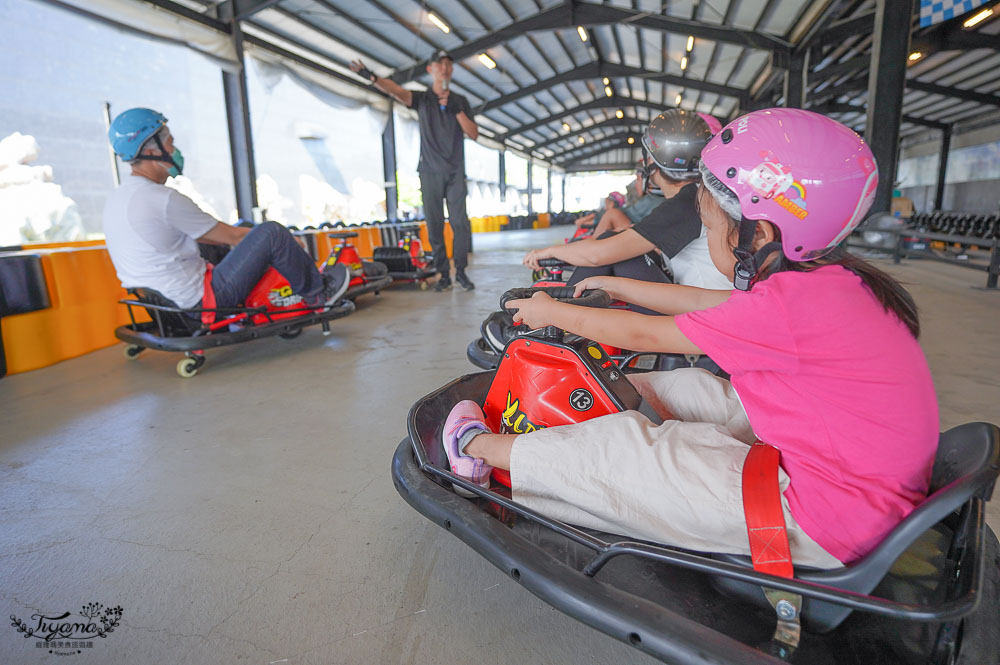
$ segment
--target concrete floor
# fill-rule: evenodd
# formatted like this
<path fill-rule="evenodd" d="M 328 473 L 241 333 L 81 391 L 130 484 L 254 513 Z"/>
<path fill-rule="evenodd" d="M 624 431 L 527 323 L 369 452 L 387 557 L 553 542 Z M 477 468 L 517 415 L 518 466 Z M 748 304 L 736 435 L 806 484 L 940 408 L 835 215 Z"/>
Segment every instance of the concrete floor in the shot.
<path fill-rule="evenodd" d="M 334 323 L 332 337 L 311 328 L 295 341 L 271 339 L 210 352 L 200 375 L 187 381 L 175 375 L 176 355 L 147 351 L 137 362 L 125 362 L 119 345 L 48 368 L 0 379 L 0 610 L 32 625 L 34 613 L 73 612 L 90 601 L 124 608 L 120 627 L 76 656 L 58 661 L 90 664 L 325 663 L 649 663 L 649 658 L 552 610 L 443 530 L 430 524 L 397 496 L 389 476 L 389 458 L 405 431 L 405 414 L 416 398 L 472 369 L 464 350 L 504 288 L 528 281 L 519 259 L 526 249 L 562 239 L 566 227 L 543 231 L 477 235 L 471 275 L 480 288 L 443 294 L 401 288 L 363 298 L 357 313 Z M 922 309 L 925 347 L 938 386 L 943 428 L 971 420 L 1000 421 L 1000 331 L 997 327 L 1000 293 L 972 289 L 985 283 L 985 274 L 948 265 L 916 262 L 888 269 L 909 285 Z M 22 665 L 60 660 L 9 626 L 0 630 L 0 663 Z M 1000 529 L 1000 509 L 995 500 L 988 509 L 992 528 Z"/>

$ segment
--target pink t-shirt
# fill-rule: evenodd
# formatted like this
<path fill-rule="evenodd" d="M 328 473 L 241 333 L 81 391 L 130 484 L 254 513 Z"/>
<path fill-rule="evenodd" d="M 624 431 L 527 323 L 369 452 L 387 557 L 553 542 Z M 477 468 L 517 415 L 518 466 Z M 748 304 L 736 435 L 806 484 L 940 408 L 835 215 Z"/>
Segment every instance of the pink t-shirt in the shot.
<path fill-rule="evenodd" d="M 792 481 L 785 493 L 795 520 L 819 545 L 846 563 L 865 555 L 926 496 L 939 433 L 938 407 L 930 372 L 919 344 L 893 313 L 887 313 L 857 275 L 839 266 L 827 266 L 811 272 L 780 272 L 754 285 L 749 292 L 734 291 L 728 301 L 716 307 L 675 317 L 681 331 L 729 373 L 757 437 L 781 450 L 781 465 Z"/>

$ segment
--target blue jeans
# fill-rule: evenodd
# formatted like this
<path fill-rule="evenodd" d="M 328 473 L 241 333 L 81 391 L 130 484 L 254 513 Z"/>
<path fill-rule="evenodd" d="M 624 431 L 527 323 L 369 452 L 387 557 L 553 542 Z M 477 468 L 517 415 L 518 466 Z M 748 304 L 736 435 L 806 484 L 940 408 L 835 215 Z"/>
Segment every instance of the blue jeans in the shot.
<path fill-rule="evenodd" d="M 288 281 L 293 293 L 307 297 L 317 295 L 324 286 L 322 276 L 315 266 L 311 258 L 286 228 L 275 222 L 266 222 L 253 228 L 226 256 L 214 269 L 212 275 L 212 285 L 218 307 L 233 307 L 242 303 L 263 276 L 269 267 L 273 267 Z"/>

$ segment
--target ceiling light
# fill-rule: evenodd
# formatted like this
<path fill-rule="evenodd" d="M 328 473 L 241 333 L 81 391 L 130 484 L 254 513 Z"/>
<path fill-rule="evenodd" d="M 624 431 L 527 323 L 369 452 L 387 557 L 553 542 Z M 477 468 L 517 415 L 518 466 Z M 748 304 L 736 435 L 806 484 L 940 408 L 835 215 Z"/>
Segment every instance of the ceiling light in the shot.
<path fill-rule="evenodd" d="M 607 97 L 611 97 L 613 94 L 613 92 L 610 86 L 606 86 L 605 89 L 605 93 Z"/>
<path fill-rule="evenodd" d="M 585 143 L 585 139 L 582 135 L 578 138 L 578 142 L 581 144 Z"/>
<path fill-rule="evenodd" d="M 972 27 L 986 19 L 994 13 L 994 11 L 991 7 L 983 10 L 966 20 L 963 24 L 964 27 L 968 28 Z"/>
<path fill-rule="evenodd" d="M 680 67 L 682 71 L 687 69 L 686 68 L 688 63 L 688 57 L 684 55 L 681 59 L 680 63 Z"/>
<path fill-rule="evenodd" d="M 678 93 L 675 98 L 675 105 L 678 106 L 681 104 L 682 98 L 682 94 Z"/>
<path fill-rule="evenodd" d="M 586 31 L 582 26 L 578 26 L 577 29 L 578 33 L 582 42 L 587 42 L 588 38 L 587 32 Z"/>
<path fill-rule="evenodd" d="M 616 111 L 616 116 L 618 119 L 622 119 L 624 115 L 622 109 L 621 111 L 620 109 Z"/>
<path fill-rule="evenodd" d="M 687 40 L 686 48 L 687 52 L 691 52 L 693 48 L 694 42 L 694 38 L 693 36 L 689 36 Z"/>
<path fill-rule="evenodd" d="M 908 57 L 908 61 L 913 62 L 920 60 L 923 56 L 923 52 L 911 52 Z"/>
<path fill-rule="evenodd" d="M 428 19 L 441 30 L 446 33 L 450 33 L 450 27 L 441 19 L 431 12 L 428 12 Z"/>
<path fill-rule="evenodd" d="M 569 131 L 570 129 L 570 125 L 569 127 L 568 123 L 564 123 L 563 122 L 562 127 L 564 131 Z"/>
<path fill-rule="evenodd" d="M 634 144 L 635 140 L 633 136 L 629 136 L 627 140 L 628 144 Z"/>
<path fill-rule="evenodd" d="M 495 61 L 486 54 L 484 53 L 478 55 L 478 58 L 481 63 L 489 69 L 493 69 L 497 66 Z"/>
<path fill-rule="evenodd" d="M 605 77 L 602 80 L 602 81 L 604 85 L 608 85 L 610 82 L 609 78 Z"/>

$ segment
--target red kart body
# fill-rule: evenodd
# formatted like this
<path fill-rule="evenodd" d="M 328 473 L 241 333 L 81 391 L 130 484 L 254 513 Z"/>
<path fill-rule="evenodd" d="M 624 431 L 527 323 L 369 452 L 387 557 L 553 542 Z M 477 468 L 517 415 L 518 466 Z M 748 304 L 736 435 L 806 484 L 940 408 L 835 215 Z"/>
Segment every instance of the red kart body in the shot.
<path fill-rule="evenodd" d="M 543 338 L 517 337 L 508 344 L 486 397 L 483 410 L 492 432 L 521 434 L 552 426 L 575 423 L 637 407 L 641 400 L 636 390 L 624 376 L 617 365 L 598 344 L 584 340 L 568 344 Z M 495 469 L 492 477 L 500 484 L 510 488 L 510 477 L 507 471 Z"/>
<path fill-rule="evenodd" d="M 302 297 L 293 293 L 288 281 L 273 268 L 269 268 L 247 297 L 244 304 L 246 308 L 255 309 L 261 307 L 266 308 L 267 313 L 257 313 L 252 316 L 252 320 L 255 325 L 261 325 L 276 319 L 284 319 L 302 315 L 316 311 L 304 307 Z"/>

